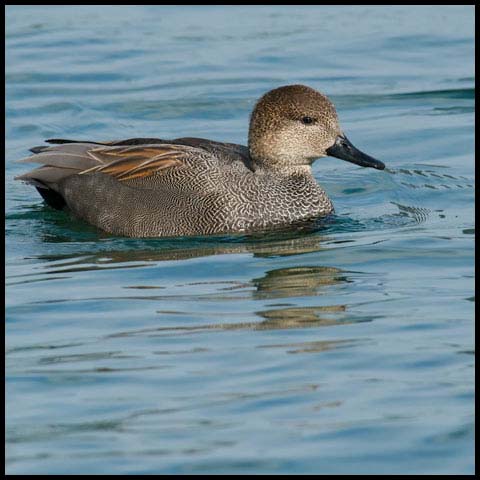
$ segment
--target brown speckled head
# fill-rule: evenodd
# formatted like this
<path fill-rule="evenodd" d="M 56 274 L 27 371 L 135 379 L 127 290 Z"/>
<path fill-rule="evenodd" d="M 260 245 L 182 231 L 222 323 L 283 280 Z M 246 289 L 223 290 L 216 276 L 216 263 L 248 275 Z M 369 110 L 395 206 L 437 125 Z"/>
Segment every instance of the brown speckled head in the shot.
<path fill-rule="evenodd" d="M 311 88 L 303 85 L 288 85 L 270 91 L 260 98 L 251 114 L 249 134 L 249 147 L 252 158 L 258 165 L 267 168 L 281 168 L 302 165 L 310 165 L 314 159 L 328 155 L 326 150 L 334 144 L 337 137 L 342 134 L 339 124 L 335 108 L 326 96 Z"/>
<path fill-rule="evenodd" d="M 251 115 L 249 133 L 249 150 L 255 169 L 266 170 L 289 171 L 308 168 L 317 157 L 333 156 L 361 166 L 383 170 L 386 165 L 355 148 L 340 129 L 335 108 L 326 96 L 309 87 L 301 85 L 290 85 L 271 90 L 258 100 Z"/>

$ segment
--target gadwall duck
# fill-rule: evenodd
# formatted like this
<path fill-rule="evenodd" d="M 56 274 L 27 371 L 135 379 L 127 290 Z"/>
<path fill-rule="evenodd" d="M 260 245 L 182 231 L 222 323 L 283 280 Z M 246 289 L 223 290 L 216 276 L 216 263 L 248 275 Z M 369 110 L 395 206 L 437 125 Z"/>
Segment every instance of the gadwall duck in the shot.
<path fill-rule="evenodd" d="M 134 237 L 181 236 L 261 231 L 300 224 L 326 216 L 334 211 L 332 203 L 312 175 L 311 164 L 319 157 L 332 156 L 363 166 L 382 170 L 386 165 L 355 148 L 340 129 L 335 108 L 326 96 L 307 86 L 289 85 L 269 91 L 256 103 L 250 119 L 248 146 L 189 137 L 170 140 L 139 138 L 108 142 L 98 142 L 51 139 L 46 142 L 57 145 L 31 148 L 34 155 L 19 161 L 41 163 L 41 167 L 15 178 L 34 185 L 47 203 L 57 209 L 66 209 L 87 222 L 111 234 Z"/>

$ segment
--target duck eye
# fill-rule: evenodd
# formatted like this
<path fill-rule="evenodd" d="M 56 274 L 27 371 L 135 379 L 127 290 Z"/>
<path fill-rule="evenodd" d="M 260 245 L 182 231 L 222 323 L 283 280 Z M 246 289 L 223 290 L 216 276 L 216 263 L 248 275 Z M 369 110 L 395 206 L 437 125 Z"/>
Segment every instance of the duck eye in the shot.
<path fill-rule="evenodd" d="M 304 116 L 301 120 L 303 124 L 304 124 L 308 125 L 313 123 L 314 121 L 314 119 L 313 118 L 308 116 Z"/>

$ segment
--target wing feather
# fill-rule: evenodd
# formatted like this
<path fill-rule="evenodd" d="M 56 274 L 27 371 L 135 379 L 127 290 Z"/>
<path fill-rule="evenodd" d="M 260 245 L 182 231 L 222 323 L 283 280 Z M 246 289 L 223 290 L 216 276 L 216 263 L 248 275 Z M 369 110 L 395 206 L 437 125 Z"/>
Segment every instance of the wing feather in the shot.
<path fill-rule="evenodd" d="M 78 173 L 83 174 L 94 172 L 100 172 L 109 174 L 121 181 L 129 180 L 136 178 L 147 177 L 168 168 L 181 167 L 184 163 L 181 158 L 191 151 L 191 147 L 170 144 L 168 145 L 158 145 L 126 147 L 104 147 L 91 149 L 86 153 L 101 163 Z"/>
<path fill-rule="evenodd" d="M 97 172 L 109 175 L 121 182 L 136 179 L 142 179 L 155 176 L 173 169 L 181 169 L 187 173 L 189 168 L 204 170 L 201 163 L 212 161 L 213 154 L 195 146 L 172 143 L 159 143 L 136 145 L 100 145 L 96 143 L 62 143 L 40 150 L 35 154 L 19 161 L 39 163 L 43 166 L 16 178 L 31 182 L 36 179 L 47 182 L 54 188 L 53 184 L 71 175 L 83 175 Z"/>

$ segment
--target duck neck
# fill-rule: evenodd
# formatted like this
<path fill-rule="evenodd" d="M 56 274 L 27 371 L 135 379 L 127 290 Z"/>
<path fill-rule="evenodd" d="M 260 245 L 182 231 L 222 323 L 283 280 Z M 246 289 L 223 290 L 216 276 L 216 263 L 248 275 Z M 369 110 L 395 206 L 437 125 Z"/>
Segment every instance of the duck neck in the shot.
<path fill-rule="evenodd" d="M 277 151 L 273 152 L 267 151 L 270 149 L 262 148 L 262 144 L 258 144 L 258 142 L 249 142 L 249 151 L 252 170 L 259 174 L 264 173 L 289 176 L 292 175 L 312 175 L 311 166 L 312 161 L 297 157 Z"/>
<path fill-rule="evenodd" d="M 265 174 L 287 176 L 312 176 L 311 164 L 309 163 L 298 164 L 287 162 L 276 162 L 261 160 L 251 157 L 251 165 L 254 172 L 258 174 Z"/>
<path fill-rule="evenodd" d="M 277 175 L 292 176 L 312 176 L 312 171 L 310 165 L 292 165 L 279 168 L 275 168 L 274 170 Z"/>

